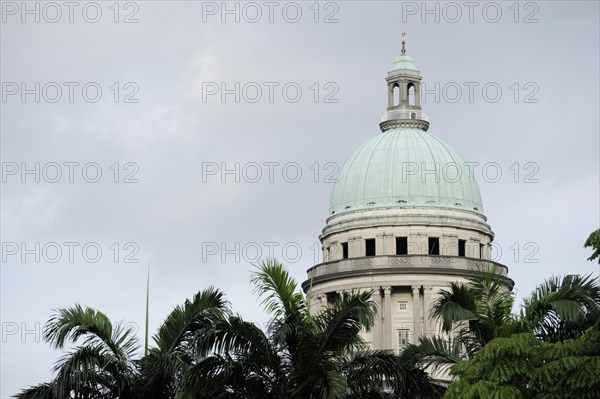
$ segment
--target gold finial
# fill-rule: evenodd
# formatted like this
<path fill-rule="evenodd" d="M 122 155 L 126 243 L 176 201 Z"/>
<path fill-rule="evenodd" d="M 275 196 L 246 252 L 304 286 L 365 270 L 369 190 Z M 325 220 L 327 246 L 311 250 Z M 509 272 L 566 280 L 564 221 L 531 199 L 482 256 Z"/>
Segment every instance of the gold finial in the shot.
<path fill-rule="evenodd" d="M 406 50 L 405 47 L 406 42 L 405 40 L 406 34 L 404 31 L 402 34 L 402 46 L 401 55 L 405 55 Z"/>

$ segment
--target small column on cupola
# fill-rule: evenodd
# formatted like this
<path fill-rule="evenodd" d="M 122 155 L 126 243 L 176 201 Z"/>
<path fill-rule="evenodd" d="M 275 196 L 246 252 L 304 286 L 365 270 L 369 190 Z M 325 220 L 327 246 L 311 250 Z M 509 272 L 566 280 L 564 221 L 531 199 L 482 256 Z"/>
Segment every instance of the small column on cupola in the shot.
<path fill-rule="evenodd" d="M 388 102 L 387 111 L 382 116 L 380 127 L 383 132 L 390 129 L 404 126 L 426 130 L 430 127 L 427 116 L 421 109 L 421 82 L 422 78 L 411 57 L 406 54 L 406 35 L 402 32 L 402 44 L 401 55 L 397 57 L 394 63 L 394 67 L 389 71 L 386 78 L 388 95 Z M 411 89 L 414 94 L 411 99 Z"/>

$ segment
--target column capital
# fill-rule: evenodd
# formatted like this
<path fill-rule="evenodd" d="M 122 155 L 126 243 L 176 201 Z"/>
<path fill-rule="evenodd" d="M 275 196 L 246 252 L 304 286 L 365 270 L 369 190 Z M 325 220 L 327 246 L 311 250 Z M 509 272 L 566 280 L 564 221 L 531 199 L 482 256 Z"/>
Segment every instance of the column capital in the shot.
<path fill-rule="evenodd" d="M 391 294 L 391 291 L 392 287 L 390 286 L 382 286 L 383 291 L 386 296 Z"/>
<path fill-rule="evenodd" d="M 413 294 L 414 295 L 418 295 L 420 290 L 420 287 L 418 286 L 411 286 L 411 287 Z"/>

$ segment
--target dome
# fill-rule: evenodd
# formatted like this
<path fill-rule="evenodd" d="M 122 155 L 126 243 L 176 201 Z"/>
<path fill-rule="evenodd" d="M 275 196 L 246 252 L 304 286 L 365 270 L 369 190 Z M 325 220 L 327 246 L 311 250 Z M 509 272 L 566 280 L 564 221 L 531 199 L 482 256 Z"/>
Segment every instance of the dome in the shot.
<path fill-rule="evenodd" d="M 419 72 L 419 71 L 416 67 L 411 57 L 407 55 L 401 55 L 396 58 L 393 68 L 392 67 L 391 71 L 402 70 L 407 70 Z"/>
<path fill-rule="evenodd" d="M 380 208 L 445 208 L 474 212 L 483 216 L 483 209 L 479 187 L 462 157 L 444 142 L 421 129 L 408 127 L 399 127 L 390 129 L 366 142 L 346 161 L 339 174 L 330 198 L 329 216 L 345 213 Z"/>

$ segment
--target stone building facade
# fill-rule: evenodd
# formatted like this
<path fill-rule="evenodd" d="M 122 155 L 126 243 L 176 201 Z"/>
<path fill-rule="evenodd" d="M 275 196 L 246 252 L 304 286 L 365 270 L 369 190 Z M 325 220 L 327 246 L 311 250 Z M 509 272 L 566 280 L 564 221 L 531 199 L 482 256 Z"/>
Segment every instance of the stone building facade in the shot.
<path fill-rule="evenodd" d="M 453 282 L 491 269 L 504 278 L 510 289 L 514 283 L 507 276 L 507 267 L 491 260 L 491 245 L 494 235 L 485 217 L 479 188 L 471 170 L 459 154 L 428 131 L 430 126 L 428 118 L 421 108 L 421 74 L 406 51 L 403 40 L 402 52 L 387 75 L 388 107 L 381 120 L 379 135 L 370 139 L 352 154 L 341 169 L 330 199 L 328 218 L 320 236 L 324 261 L 308 270 L 308 278 L 302 285 L 306 293 L 310 292 L 313 308 L 324 307 L 344 290 L 371 290 L 380 310 L 374 329 L 363 336 L 372 348 L 399 350 L 407 343 L 416 343 L 421 334 L 430 336 L 439 333 L 440 326 L 429 317 L 429 310 L 439 291 Z"/>

